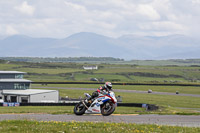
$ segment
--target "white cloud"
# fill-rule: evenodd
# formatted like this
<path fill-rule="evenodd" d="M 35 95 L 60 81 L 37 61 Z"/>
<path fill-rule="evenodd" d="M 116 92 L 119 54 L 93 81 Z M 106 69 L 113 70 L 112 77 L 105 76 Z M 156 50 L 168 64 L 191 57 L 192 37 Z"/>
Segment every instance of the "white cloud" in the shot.
<path fill-rule="evenodd" d="M 168 31 L 166 30 L 171 31 L 184 30 L 185 29 L 184 26 L 180 25 L 182 24 L 173 23 L 175 22 L 165 21 L 159 21 L 155 22 L 152 22 L 153 29 L 160 30 L 164 30 Z"/>
<path fill-rule="evenodd" d="M 152 35 L 152 33 L 156 35 L 178 34 L 182 34 L 199 37 L 200 9 L 200 0 L 185 0 L 180 2 L 179 0 L 130 0 L 103 0 L 99 1 L 89 0 L 81 0 L 77 1 L 65 0 L 47 0 L 49 1 L 36 0 L 32 1 L 22 0 L 2 1 L 0 0 L 0 19 L 1 31 L 0 36 L 9 33 L 16 33 L 28 35 L 35 37 L 57 37 L 62 38 L 81 31 L 92 32 L 109 36 L 117 37 L 126 34 Z M 10 28 L 6 28 L 9 24 Z"/>
<path fill-rule="evenodd" d="M 192 0 L 192 3 L 195 4 L 200 4 L 200 0 Z"/>
<path fill-rule="evenodd" d="M 66 2 L 64 2 L 66 6 L 67 5 L 69 7 L 73 8 L 77 10 L 86 11 L 86 8 L 84 6 L 72 3 L 64 1 Z"/>
<path fill-rule="evenodd" d="M 25 0 L 20 6 L 17 6 L 14 8 L 24 14 L 29 15 L 33 15 L 35 10 L 35 8 L 33 6 L 29 5 L 28 4 Z"/>
<path fill-rule="evenodd" d="M 160 15 L 159 14 L 151 5 L 146 5 L 142 4 L 138 6 L 137 11 L 139 14 L 143 15 L 149 19 L 152 20 L 159 20 L 160 19 Z"/>
<path fill-rule="evenodd" d="M 9 25 L 7 25 L 6 28 L 6 35 L 14 35 L 20 33 L 18 31 L 11 26 Z"/>
<path fill-rule="evenodd" d="M 111 23 L 101 22 L 92 20 L 88 20 L 85 22 L 92 26 L 101 28 L 106 29 L 110 29 L 110 30 L 114 29 L 116 25 Z"/>

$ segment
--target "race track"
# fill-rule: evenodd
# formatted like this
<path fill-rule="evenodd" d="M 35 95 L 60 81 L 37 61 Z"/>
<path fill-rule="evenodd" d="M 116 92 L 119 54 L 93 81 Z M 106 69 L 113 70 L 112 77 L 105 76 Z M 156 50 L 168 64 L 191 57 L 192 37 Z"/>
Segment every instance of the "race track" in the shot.
<path fill-rule="evenodd" d="M 110 116 L 92 115 L 82 115 L 84 116 L 68 115 L 64 114 L 60 115 L 42 114 L 0 114 L 0 121 L 5 120 L 28 120 L 47 121 L 63 121 L 67 122 L 72 121 L 84 121 L 103 122 L 114 122 L 118 123 L 121 122 L 128 123 L 147 124 L 169 125 L 176 126 L 199 127 L 200 127 L 200 116 L 196 116 L 174 115 L 136 115 L 132 114 L 128 115 L 121 115 L 115 114 Z"/>

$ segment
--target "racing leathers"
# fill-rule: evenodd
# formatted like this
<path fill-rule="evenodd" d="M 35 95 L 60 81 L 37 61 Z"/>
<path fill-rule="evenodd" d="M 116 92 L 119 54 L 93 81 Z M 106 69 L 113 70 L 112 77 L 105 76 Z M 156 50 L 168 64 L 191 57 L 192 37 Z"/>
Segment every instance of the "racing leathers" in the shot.
<path fill-rule="evenodd" d="M 93 99 L 94 99 L 94 98 L 99 96 L 99 92 L 100 93 L 105 95 L 109 93 L 109 90 L 104 86 L 100 86 L 99 90 L 98 88 L 99 91 L 94 91 L 91 96 L 88 100 L 89 101 Z"/>

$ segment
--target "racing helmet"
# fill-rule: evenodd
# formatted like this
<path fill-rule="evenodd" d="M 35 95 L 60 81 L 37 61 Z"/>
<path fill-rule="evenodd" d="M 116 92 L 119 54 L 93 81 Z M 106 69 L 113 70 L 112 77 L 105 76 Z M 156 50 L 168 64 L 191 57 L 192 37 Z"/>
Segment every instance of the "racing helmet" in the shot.
<path fill-rule="evenodd" d="M 113 90 L 112 89 L 112 83 L 110 82 L 106 82 L 104 85 L 105 88 L 109 91 Z"/>

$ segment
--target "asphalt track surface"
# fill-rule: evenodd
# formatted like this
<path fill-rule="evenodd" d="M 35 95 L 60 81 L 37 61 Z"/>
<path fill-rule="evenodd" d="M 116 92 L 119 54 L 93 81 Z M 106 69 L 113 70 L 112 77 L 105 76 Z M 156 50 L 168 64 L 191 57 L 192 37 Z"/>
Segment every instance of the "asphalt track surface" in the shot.
<path fill-rule="evenodd" d="M 70 115 L 63 114 L 59 115 L 45 114 L 0 114 L 0 121 L 7 120 L 28 120 L 47 121 L 61 121 L 66 122 L 75 121 L 84 122 L 82 121 L 103 122 L 113 122 L 118 123 L 122 122 L 127 123 L 146 124 L 168 125 L 173 126 L 179 126 L 196 127 L 200 127 L 200 116 L 196 116 L 190 115 L 191 116 L 179 115 L 142 115 L 132 114 L 126 115 L 114 114 L 109 116 L 95 115 L 91 115 L 87 114 L 82 116 Z"/>
<path fill-rule="evenodd" d="M 165 95 L 169 95 L 184 96 L 199 97 L 200 97 L 200 95 L 194 94 L 178 94 L 174 93 L 162 92 L 153 92 L 149 94 Z M 74 88 L 60 87 L 31 87 L 34 88 L 44 88 L 49 89 L 47 88 L 52 89 L 65 89 L 80 90 L 87 90 L 85 91 L 90 90 L 94 91 L 97 89 L 91 88 Z M 131 90 L 127 90 L 115 89 L 114 92 L 119 92 L 134 93 L 140 93 L 145 94 L 148 92 L 146 91 Z"/>

